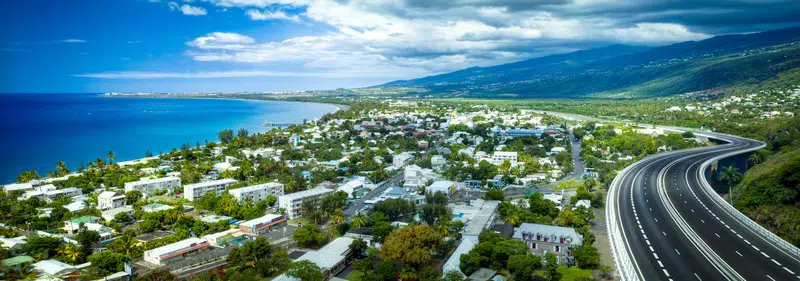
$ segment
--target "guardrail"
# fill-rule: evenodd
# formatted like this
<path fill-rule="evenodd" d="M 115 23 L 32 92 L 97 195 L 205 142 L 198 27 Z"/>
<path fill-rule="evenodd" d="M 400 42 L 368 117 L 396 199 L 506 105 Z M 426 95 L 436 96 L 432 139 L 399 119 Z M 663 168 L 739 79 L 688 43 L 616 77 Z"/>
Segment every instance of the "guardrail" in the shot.
<path fill-rule="evenodd" d="M 609 189 L 606 207 L 607 226 L 607 230 L 609 237 L 609 241 L 614 261 L 616 266 L 617 275 L 621 281 L 638 281 L 639 279 L 636 269 L 625 245 L 626 241 L 622 236 L 622 231 L 619 226 L 620 222 L 617 221 L 616 210 L 617 196 L 611 196 L 619 191 L 622 180 L 632 168 L 639 165 L 643 161 L 639 161 L 623 169 L 614 179 Z"/>
<path fill-rule="evenodd" d="M 779 249 L 792 256 L 797 260 L 800 260 L 800 248 L 797 247 L 781 238 L 754 221 L 736 209 L 716 193 L 711 186 L 706 176 L 705 171 L 714 162 L 729 157 L 757 150 L 766 146 L 765 142 L 757 147 L 731 152 L 716 156 L 702 163 L 699 170 L 702 180 L 700 181 L 707 194 L 712 194 L 717 196 L 709 196 L 714 202 L 732 217 L 752 231 L 760 235 L 764 239 L 776 246 Z M 709 137 L 731 142 L 731 140 L 719 136 L 709 135 Z"/>

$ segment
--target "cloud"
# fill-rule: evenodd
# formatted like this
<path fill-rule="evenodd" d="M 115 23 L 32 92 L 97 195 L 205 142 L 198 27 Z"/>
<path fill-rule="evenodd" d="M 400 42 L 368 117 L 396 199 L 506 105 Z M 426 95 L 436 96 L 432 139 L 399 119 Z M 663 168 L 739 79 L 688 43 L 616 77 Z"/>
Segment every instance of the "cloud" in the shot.
<path fill-rule="evenodd" d="M 202 0 L 211 3 L 217 6 L 224 7 L 254 7 L 263 8 L 271 6 L 280 5 L 284 5 L 295 6 L 295 7 L 308 5 L 312 1 L 304 0 Z"/>
<path fill-rule="evenodd" d="M 127 57 L 123 57 L 119 59 L 122 60 L 129 61 L 133 59 L 128 57 Z"/>
<path fill-rule="evenodd" d="M 279 10 L 274 12 L 266 10 L 262 11 L 255 9 L 248 9 L 245 14 L 253 20 L 287 20 L 295 22 L 301 22 L 300 16 L 296 15 L 288 15 L 284 12 Z"/>
<path fill-rule="evenodd" d="M 168 5 L 171 11 L 172 10 L 177 10 L 181 11 L 181 13 L 185 15 L 196 16 L 200 16 L 207 15 L 207 11 L 205 8 L 197 6 L 193 6 L 186 4 L 181 5 L 175 2 L 169 2 Z"/>
<path fill-rule="evenodd" d="M 129 44 L 138 44 L 141 42 L 138 40 L 133 40 L 131 41 L 127 41 L 124 43 Z"/>
<path fill-rule="evenodd" d="M 78 39 L 64 39 L 66 40 L 61 40 L 55 42 L 57 43 L 84 43 L 88 42 L 86 40 Z"/>
<path fill-rule="evenodd" d="M 159 72 L 137 71 L 104 72 L 98 73 L 89 73 L 70 75 L 75 77 L 79 77 L 103 79 L 198 79 L 221 78 L 257 77 L 292 77 L 315 76 L 322 76 L 318 73 L 279 72 L 259 70 L 244 70 L 242 71 L 199 72 Z"/>

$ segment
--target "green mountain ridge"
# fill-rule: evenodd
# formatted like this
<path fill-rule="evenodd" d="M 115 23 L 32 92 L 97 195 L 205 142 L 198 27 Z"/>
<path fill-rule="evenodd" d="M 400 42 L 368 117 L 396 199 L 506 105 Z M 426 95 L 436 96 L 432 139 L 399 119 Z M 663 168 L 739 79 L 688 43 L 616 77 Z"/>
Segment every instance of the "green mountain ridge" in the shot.
<path fill-rule="evenodd" d="M 691 41 L 653 48 L 639 46 L 617 45 L 531 59 L 524 61 L 488 67 L 473 67 L 449 73 L 410 80 L 393 81 L 376 87 L 413 87 L 429 89 L 429 94 L 445 97 L 508 98 L 638 98 L 673 95 L 722 87 L 756 83 L 775 77 L 776 73 L 799 67 L 800 60 L 800 26 L 757 33 L 718 36 L 700 41 Z"/>

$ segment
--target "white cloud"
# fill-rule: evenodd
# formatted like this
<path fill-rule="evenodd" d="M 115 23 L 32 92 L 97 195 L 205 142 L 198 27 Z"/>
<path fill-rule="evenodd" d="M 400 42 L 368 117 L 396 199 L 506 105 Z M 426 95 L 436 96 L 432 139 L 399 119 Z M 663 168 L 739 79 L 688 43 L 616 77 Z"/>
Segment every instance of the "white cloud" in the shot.
<path fill-rule="evenodd" d="M 269 6 L 278 5 L 303 6 L 308 5 L 311 1 L 303 0 L 204 0 L 204 1 L 212 3 L 217 6 L 224 7 L 253 7 L 264 8 Z"/>
<path fill-rule="evenodd" d="M 142 43 L 138 40 L 133 40 L 129 41 L 126 41 L 126 44 L 137 44 Z"/>
<path fill-rule="evenodd" d="M 171 11 L 172 10 L 177 10 L 181 11 L 181 13 L 185 15 L 198 16 L 206 15 L 207 14 L 207 10 L 205 8 L 197 6 L 193 6 L 186 4 L 181 5 L 175 2 L 169 2 L 168 5 Z"/>
<path fill-rule="evenodd" d="M 88 42 L 86 40 L 78 39 L 66 39 L 64 40 L 60 40 L 56 42 L 58 43 L 84 43 Z"/>
<path fill-rule="evenodd" d="M 315 76 L 322 76 L 318 73 L 279 72 L 259 70 L 245 70 L 243 71 L 230 71 L 208 72 L 160 72 L 138 71 L 105 72 L 95 73 L 76 74 L 71 76 L 78 77 L 106 79 L 197 79 L 220 78 L 256 77 L 292 77 Z"/>
<path fill-rule="evenodd" d="M 284 12 L 279 10 L 274 12 L 266 10 L 262 11 L 255 9 L 248 9 L 245 14 L 253 20 L 287 20 L 295 22 L 301 22 L 300 16 L 296 15 L 289 15 Z"/>

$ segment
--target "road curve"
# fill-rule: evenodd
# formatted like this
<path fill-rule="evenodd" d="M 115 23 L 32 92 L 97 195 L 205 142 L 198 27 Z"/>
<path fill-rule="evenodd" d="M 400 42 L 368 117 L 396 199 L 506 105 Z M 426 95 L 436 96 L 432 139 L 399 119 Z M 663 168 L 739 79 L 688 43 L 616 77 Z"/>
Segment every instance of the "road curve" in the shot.
<path fill-rule="evenodd" d="M 710 164 L 719 159 L 752 151 L 765 146 L 762 142 L 726 135 L 704 132 L 694 133 L 727 142 L 721 145 L 675 151 L 648 156 L 620 172 L 609 189 L 606 209 L 609 238 L 619 278 L 626 281 L 650 280 L 800 280 L 800 250 L 759 226 L 734 209 L 714 192 L 709 185 L 704 172 Z"/>

